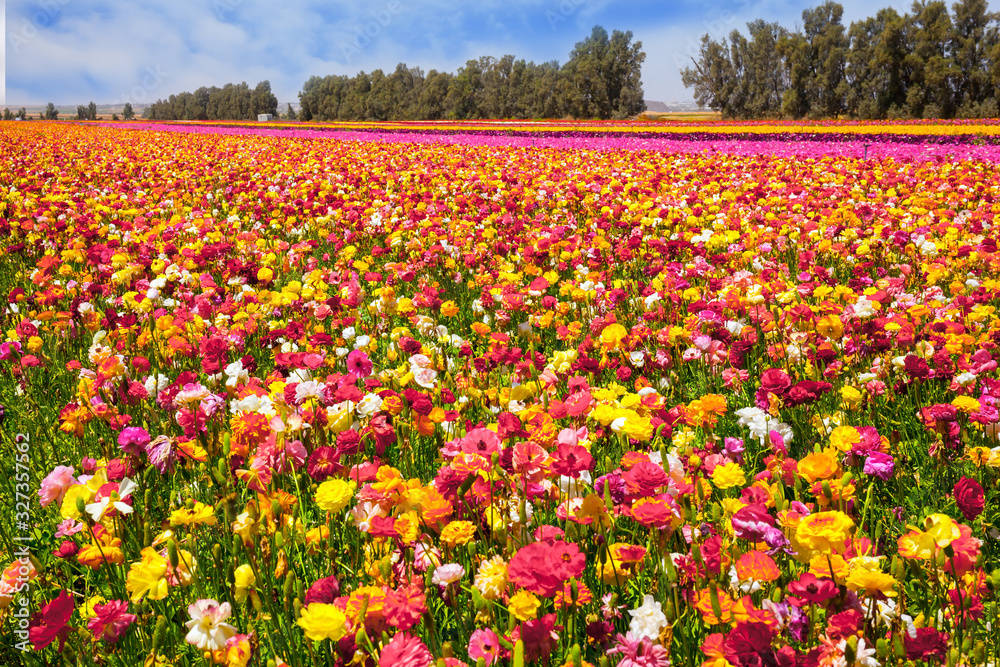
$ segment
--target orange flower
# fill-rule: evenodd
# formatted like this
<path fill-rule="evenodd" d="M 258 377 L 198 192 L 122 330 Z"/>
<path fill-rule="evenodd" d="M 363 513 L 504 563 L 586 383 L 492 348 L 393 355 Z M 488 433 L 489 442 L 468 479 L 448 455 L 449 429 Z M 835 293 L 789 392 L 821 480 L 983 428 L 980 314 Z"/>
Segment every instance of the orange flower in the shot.
<path fill-rule="evenodd" d="M 797 470 L 799 475 L 811 483 L 818 480 L 827 479 L 838 475 L 840 471 L 840 467 L 836 457 L 827 452 L 815 452 L 802 458 L 798 463 Z"/>
<path fill-rule="evenodd" d="M 737 576 L 741 582 L 750 581 L 771 582 L 779 578 L 781 573 L 774 560 L 765 553 L 757 551 L 751 551 L 740 557 L 736 564 Z"/>
<path fill-rule="evenodd" d="M 723 590 L 716 590 L 715 596 L 718 606 L 719 616 L 713 608 L 713 595 L 711 590 L 707 588 L 696 593 L 694 605 L 702 614 L 704 622 L 708 625 L 718 625 L 724 623 L 728 623 L 732 621 L 732 615 L 733 599 Z"/>

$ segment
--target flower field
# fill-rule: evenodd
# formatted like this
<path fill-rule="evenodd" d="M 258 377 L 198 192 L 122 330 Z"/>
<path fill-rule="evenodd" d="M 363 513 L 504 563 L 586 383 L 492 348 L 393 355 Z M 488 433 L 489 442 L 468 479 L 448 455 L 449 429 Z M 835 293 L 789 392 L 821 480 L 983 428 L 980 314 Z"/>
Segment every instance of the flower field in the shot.
<path fill-rule="evenodd" d="M 287 126 L 156 124 L 107 125 L 33 122 L 0 124 L 0 660 L 2 665 L 366 665 L 778 666 L 995 665 L 1000 657 L 1000 575 L 998 318 L 1000 178 L 996 124 L 689 125 L 671 132 L 666 124 L 549 124 Z"/>

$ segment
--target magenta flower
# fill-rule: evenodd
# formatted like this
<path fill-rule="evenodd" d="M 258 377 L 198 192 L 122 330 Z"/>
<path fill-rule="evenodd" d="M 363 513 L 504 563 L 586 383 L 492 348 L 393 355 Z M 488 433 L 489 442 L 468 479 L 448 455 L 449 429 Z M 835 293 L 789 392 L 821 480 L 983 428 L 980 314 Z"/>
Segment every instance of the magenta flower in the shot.
<path fill-rule="evenodd" d="M 88 621 L 88 627 L 96 638 L 102 639 L 112 644 L 117 642 L 136 619 L 136 615 L 128 613 L 128 602 L 118 600 L 112 600 L 105 604 L 97 604 L 94 608 L 95 616 Z"/>
<path fill-rule="evenodd" d="M 354 350 L 347 355 L 347 366 L 349 374 L 362 378 L 367 378 L 372 374 L 373 368 L 373 364 L 365 352 L 361 350 Z"/>

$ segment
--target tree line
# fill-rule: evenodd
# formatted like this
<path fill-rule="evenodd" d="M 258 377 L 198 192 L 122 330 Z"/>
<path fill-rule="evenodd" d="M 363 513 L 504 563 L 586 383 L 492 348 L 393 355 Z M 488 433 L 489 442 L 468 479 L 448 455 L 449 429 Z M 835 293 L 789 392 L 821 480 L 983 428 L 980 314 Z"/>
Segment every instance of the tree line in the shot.
<path fill-rule="evenodd" d="M 427 71 L 400 63 L 390 75 L 378 69 L 370 73 L 361 72 L 352 77 L 337 75 L 309 78 L 299 96 L 301 107 L 300 117 L 305 120 L 414 120 L 510 118 L 628 118 L 645 110 L 641 80 L 641 66 L 645 58 L 641 41 L 633 42 L 632 32 L 615 31 L 610 35 L 597 25 L 588 38 L 576 44 L 566 63 L 561 66 L 555 61 L 538 64 L 506 55 L 498 59 L 486 56 L 470 60 L 455 73 Z"/>
<path fill-rule="evenodd" d="M 238 84 L 229 83 L 222 87 L 202 87 L 192 92 L 183 92 L 155 102 L 143 110 L 143 118 L 159 120 L 255 120 L 259 114 L 268 114 L 277 115 L 278 100 L 272 92 L 269 81 L 264 80 L 251 89 L 246 82 Z"/>
<path fill-rule="evenodd" d="M 717 42 L 708 34 L 702 37 L 698 56 L 681 72 L 684 85 L 692 89 L 697 104 L 719 111 L 727 118 L 821 118 L 848 117 L 866 119 L 998 117 L 997 97 L 1000 92 L 1000 15 L 989 12 L 987 0 L 957 0 L 950 9 L 943 0 L 914 0 L 910 12 L 902 15 L 892 8 L 882 9 L 873 17 L 843 25 L 843 7 L 832 0 L 802 12 L 802 26 L 793 30 L 760 19 L 747 23 L 747 36 L 735 30 Z"/>

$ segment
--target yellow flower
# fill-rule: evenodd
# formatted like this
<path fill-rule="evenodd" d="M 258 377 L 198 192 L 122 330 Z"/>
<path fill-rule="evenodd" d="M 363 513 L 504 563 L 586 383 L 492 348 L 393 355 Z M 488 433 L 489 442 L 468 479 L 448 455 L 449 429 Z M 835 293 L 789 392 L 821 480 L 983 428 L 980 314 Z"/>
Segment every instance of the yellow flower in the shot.
<path fill-rule="evenodd" d="M 832 431 L 830 435 L 830 443 L 833 448 L 841 452 L 850 452 L 856 444 L 860 443 L 861 439 L 861 435 L 854 427 L 848 426 L 839 426 Z"/>
<path fill-rule="evenodd" d="M 334 605 L 314 602 L 303 608 L 297 624 L 304 630 L 306 637 L 314 641 L 320 641 L 324 639 L 329 639 L 333 641 L 339 641 L 346 633 L 347 616 Z"/>
<path fill-rule="evenodd" d="M 880 593 L 888 597 L 892 597 L 896 595 L 894 588 L 897 582 L 892 576 L 876 570 L 868 570 L 861 568 L 855 568 L 848 577 L 846 583 L 848 588 L 852 590 L 859 591 L 863 589 L 869 594 Z"/>
<path fill-rule="evenodd" d="M 624 339 L 628 336 L 628 331 L 620 324 L 615 323 L 609 325 L 604 328 L 601 334 L 601 339 L 604 346 L 608 349 L 615 349 L 619 347 Z"/>
<path fill-rule="evenodd" d="M 728 462 L 724 464 L 716 466 L 712 474 L 712 482 L 720 489 L 726 489 L 743 485 L 746 481 L 745 475 L 741 467 L 736 462 Z"/>
<path fill-rule="evenodd" d="M 64 519 L 79 519 L 81 516 L 78 506 L 78 499 L 82 499 L 84 505 L 89 504 L 97 493 L 87 485 L 80 484 L 70 486 L 64 497 L 61 507 L 61 514 Z"/>
<path fill-rule="evenodd" d="M 463 520 L 457 520 L 451 522 L 442 530 L 440 538 L 441 542 L 451 547 L 469 542 L 473 537 L 475 533 L 475 526 L 471 522 Z"/>
<path fill-rule="evenodd" d="M 634 440 L 645 442 L 651 440 L 654 432 L 650 418 L 646 417 L 641 417 L 633 413 L 627 416 L 624 425 L 621 430 L 625 435 Z"/>
<path fill-rule="evenodd" d="M 246 667 L 251 657 L 252 648 L 249 640 L 246 635 L 237 635 L 234 641 L 227 642 L 227 647 L 225 655 L 225 661 L 226 667 Z"/>
<path fill-rule="evenodd" d="M 28 339 L 27 347 L 28 351 L 34 354 L 38 353 L 42 349 L 43 345 L 43 340 L 37 336 L 33 336 Z"/>
<path fill-rule="evenodd" d="M 241 603 L 245 601 L 249 595 L 256 597 L 256 592 L 252 590 L 256 582 L 256 578 L 250 565 L 246 564 L 242 564 L 234 571 L 235 585 L 235 593 L 234 597 L 237 603 Z"/>
<path fill-rule="evenodd" d="M 540 606 L 540 602 L 534 594 L 528 591 L 522 590 L 510 598 L 508 605 L 508 609 L 518 620 L 523 622 L 535 618 L 537 611 Z"/>
<path fill-rule="evenodd" d="M 501 596 L 507 585 L 507 563 L 501 556 L 497 555 L 482 562 L 479 567 L 473 583 L 486 600 L 496 600 Z"/>
<path fill-rule="evenodd" d="M 168 583 L 165 577 L 169 562 L 149 546 L 142 550 L 142 560 L 131 565 L 126 582 L 126 590 L 131 594 L 130 598 L 132 602 L 137 603 L 146 595 L 152 600 L 159 600 L 166 597 L 168 589 Z"/>
<path fill-rule="evenodd" d="M 274 273 L 272 269 L 265 267 L 263 267 L 258 270 L 257 275 L 257 280 L 261 282 L 266 282 L 270 281 L 274 277 Z"/>
<path fill-rule="evenodd" d="M 926 534 L 933 539 L 936 544 L 939 548 L 943 548 L 949 545 L 954 541 L 960 538 L 961 534 L 958 526 L 949 516 L 942 514 L 932 514 L 926 518 L 924 522 Z"/>
<path fill-rule="evenodd" d="M 217 520 L 215 516 L 213 507 L 196 501 L 192 509 L 182 508 L 173 512 L 170 517 L 170 524 L 173 526 L 190 525 L 215 525 Z"/>
<path fill-rule="evenodd" d="M 861 393 L 856 388 L 849 386 L 843 386 L 840 391 L 843 405 L 846 409 L 853 410 L 857 408 L 860 404 L 862 397 Z"/>
<path fill-rule="evenodd" d="M 356 487 L 356 483 L 337 478 L 332 478 L 321 483 L 316 492 L 315 500 L 318 506 L 325 511 L 334 512 L 338 512 L 346 507 L 350 502 L 353 497 Z"/>
<path fill-rule="evenodd" d="M 821 336 L 832 339 L 839 339 L 843 333 L 843 324 L 839 317 L 835 315 L 832 315 L 821 318 L 816 324 L 816 331 Z"/>
<path fill-rule="evenodd" d="M 934 557 L 937 549 L 934 538 L 926 533 L 919 530 L 912 530 L 897 539 L 898 552 L 900 556 L 909 559 L 913 559 L 928 560 Z"/>
<path fill-rule="evenodd" d="M 441 306 L 441 314 L 446 317 L 452 317 L 458 314 L 459 310 L 458 306 L 454 301 L 450 300 L 445 302 Z"/>
<path fill-rule="evenodd" d="M 980 403 L 978 400 L 968 396 L 958 396 L 950 403 L 959 411 L 967 414 L 979 411 L 981 407 Z"/>
<path fill-rule="evenodd" d="M 845 548 L 845 542 L 850 536 L 850 532 L 854 525 L 853 520 L 844 513 L 837 511 L 828 511 L 810 515 L 802 519 L 797 526 L 795 536 L 802 548 L 810 552 L 817 552 L 825 554 L 837 553 L 842 554 Z"/>

